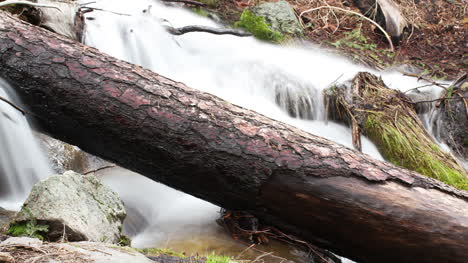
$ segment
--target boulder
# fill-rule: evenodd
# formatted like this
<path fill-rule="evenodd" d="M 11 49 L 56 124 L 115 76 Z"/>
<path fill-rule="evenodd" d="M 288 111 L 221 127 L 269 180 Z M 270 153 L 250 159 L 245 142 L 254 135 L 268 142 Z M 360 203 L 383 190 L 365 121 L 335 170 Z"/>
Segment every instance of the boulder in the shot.
<path fill-rule="evenodd" d="M 296 35 L 303 35 L 303 29 L 293 9 L 289 3 L 285 1 L 279 1 L 277 2 L 268 2 L 251 8 L 251 11 L 257 16 L 264 16 L 265 20 L 270 26 L 271 29 L 278 32 Z"/>
<path fill-rule="evenodd" d="M 97 242 L 83 242 L 61 243 L 44 243 L 38 239 L 28 238 L 10 238 L 0 243 L 0 251 L 5 251 L 5 258 L 15 258 L 17 261 L 5 261 L 8 262 L 52 262 L 71 263 L 82 262 L 105 263 L 111 262 L 114 263 L 149 263 L 154 262 L 142 254 L 131 248 L 127 247 L 120 247 L 113 245 Z M 40 261 L 36 260 L 40 257 Z M 45 250 L 47 253 L 43 253 Z"/>
<path fill-rule="evenodd" d="M 54 175 L 40 182 L 34 186 L 28 198 L 15 218 L 14 222 L 10 227 L 9 233 L 21 234 L 26 231 L 29 236 L 40 236 L 52 241 L 63 239 L 70 241 L 93 241 L 113 243 L 118 243 L 122 237 L 121 232 L 123 221 L 126 215 L 123 202 L 118 195 L 105 185 L 93 175 L 82 175 L 69 171 L 61 175 Z"/>

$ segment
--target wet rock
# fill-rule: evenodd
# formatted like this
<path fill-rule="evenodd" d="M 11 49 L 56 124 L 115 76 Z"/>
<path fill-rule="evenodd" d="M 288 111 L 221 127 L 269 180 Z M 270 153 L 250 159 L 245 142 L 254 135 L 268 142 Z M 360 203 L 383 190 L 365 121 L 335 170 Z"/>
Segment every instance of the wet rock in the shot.
<path fill-rule="evenodd" d="M 6 233 L 6 231 L 8 227 L 10 222 L 14 217 L 16 213 L 17 212 L 6 210 L 0 207 L 0 235 Z"/>
<path fill-rule="evenodd" d="M 434 133 L 438 139 L 446 143 L 455 154 L 467 160 L 468 158 L 468 111 L 467 106 L 461 97 L 468 98 L 468 82 L 464 82 L 453 90 L 452 94 L 446 95 L 451 97 L 453 99 L 444 100 L 440 107 L 438 114 L 434 117 L 435 121 L 434 129 Z"/>
<path fill-rule="evenodd" d="M 416 112 L 419 114 L 423 114 L 427 113 L 433 109 L 433 103 L 429 101 L 436 99 L 434 95 L 431 91 L 422 91 L 418 89 L 416 89 L 407 93 L 406 96 L 410 98 L 413 103 L 418 103 L 415 106 Z M 428 101 L 428 102 L 419 103 L 423 101 Z"/>
<path fill-rule="evenodd" d="M 261 16 L 265 17 L 265 21 L 269 24 L 272 30 L 278 31 L 282 33 L 297 35 L 303 35 L 303 29 L 300 23 L 297 18 L 295 13 L 293 9 L 288 2 L 284 1 L 279 1 L 277 2 L 268 2 L 251 8 L 252 12 L 257 16 Z"/>
<path fill-rule="evenodd" d="M 79 173 L 84 173 L 95 170 L 101 167 L 112 165 L 113 164 L 100 158 L 82 151 L 80 148 L 50 137 L 46 135 L 37 133 L 36 136 L 39 140 L 42 146 L 46 151 L 53 169 L 56 173 L 61 174 L 69 170 Z"/>
<path fill-rule="evenodd" d="M 82 263 L 88 262 L 99 263 L 106 263 L 110 262 L 115 263 L 147 263 L 154 262 L 142 254 L 129 247 L 120 247 L 113 245 L 97 242 L 82 242 L 60 243 L 44 243 L 38 239 L 28 238 L 10 238 L 0 244 L 0 250 L 6 252 L 16 259 L 16 262 L 41 262 Z M 35 261 L 40 255 L 41 261 Z"/>
<path fill-rule="evenodd" d="M 110 243 L 118 243 L 121 237 L 122 224 L 126 214 L 123 203 L 119 196 L 109 188 L 101 183 L 101 181 L 92 175 L 82 175 L 69 171 L 61 175 L 54 175 L 40 182 L 34 186 L 28 198 L 15 219 L 15 224 L 18 225 L 30 222 L 34 225 L 40 226 L 44 225 L 48 226 L 48 231 L 42 233 L 47 240 L 54 241 L 64 238 L 70 241 L 94 241 Z"/>

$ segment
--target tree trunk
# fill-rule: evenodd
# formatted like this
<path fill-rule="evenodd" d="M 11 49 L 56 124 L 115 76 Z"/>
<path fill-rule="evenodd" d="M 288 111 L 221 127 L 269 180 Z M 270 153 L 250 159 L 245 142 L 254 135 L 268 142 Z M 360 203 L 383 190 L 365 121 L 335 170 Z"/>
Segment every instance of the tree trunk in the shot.
<path fill-rule="evenodd" d="M 116 59 L 95 50 L 20 21 L 0 11 L 0 76 L 17 84 L 17 91 L 36 116 L 39 123 L 47 132 L 58 138 L 148 177 L 228 209 L 247 210 L 265 222 L 304 239 L 361 262 L 462 262 L 468 258 L 468 194 L 410 171 L 373 159 L 366 155 L 229 103 L 212 95 L 195 90 L 145 69 Z"/>

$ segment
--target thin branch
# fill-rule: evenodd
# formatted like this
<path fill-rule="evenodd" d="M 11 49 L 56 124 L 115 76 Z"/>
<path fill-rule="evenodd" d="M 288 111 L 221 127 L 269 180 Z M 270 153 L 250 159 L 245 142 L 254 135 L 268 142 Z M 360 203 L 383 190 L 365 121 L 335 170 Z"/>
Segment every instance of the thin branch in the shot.
<path fill-rule="evenodd" d="M 406 90 L 408 91 L 402 92 L 405 94 L 411 91 L 426 87 L 432 86 L 435 84 L 427 84 L 425 85 L 420 86 L 413 88 Z M 444 83 L 440 84 L 441 85 L 449 85 L 447 84 L 442 84 Z"/>
<path fill-rule="evenodd" d="M 115 165 L 108 165 L 92 170 L 88 171 L 82 174 L 85 175 L 92 173 L 95 173 L 102 170 L 107 169 L 113 168 L 117 166 Z"/>
<path fill-rule="evenodd" d="M 413 102 L 405 100 L 403 101 L 413 104 L 426 103 L 439 101 L 446 100 L 458 99 L 459 98 L 464 99 L 468 98 L 468 97 L 460 96 L 456 97 L 449 97 L 451 98 L 447 97 L 441 98 L 430 100 L 421 101 Z"/>
<path fill-rule="evenodd" d="M 423 80 L 434 85 L 444 89 L 445 90 L 447 90 L 447 88 L 442 85 L 446 85 L 445 84 L 441 84 L 434 81 L 430 79 L 426 78 L 423 76 L 411 73 L 403 72 L 402 71 L 403 75 L 417 78 L 419 80 Z"/>
<path fill-rule="evenodd" d="M 385 36 L 390 46 L 391 51 L 394 52 L 394 47 L 391 38 L 387 32 L 377 23 L 371 19 L 370 19 L 363 15 L 359 13 L 352 11 L 344 9 L 338 7 L 330 6 L 320 6 L 320 7 L 309 9 L 302 12 L 299 16 L 300 17 L 307 13 L 326 8 L 329 9 L 333 9 L 348 13 L 350 13 L 358 16 L 370 22 L 376 26 Z"/>
<path fill-rule="evenodd" d="M 204 7 L 207 5 L 205 4 L 200 2 L 189 0 L 160 0 L 163 2 L 170 2 L 181 3 L 193 5 L 197 6 Z"/>
<path fill-rule="evenodd" d="M 84 6 L 83 6 L 78 9 L 83 10 L 81 9 L 85 10 L 82 12 L 88 12 L 96 10 L 97 11 L 107 12 L 118 15 L 127 16 L 132 16 L 129 14 L 121 13 L 112 11 L 99 8 L 90 7 Z"/>
<path fill-rule="evenodd" d="M 252 34 L 250 33 L 232 29 L 221 29 L 203 26 L 185 26 L 180 28 L 176 28 L 168 26 L 166 26 L 167 31 L 171 34 L 176 35 L 181 35 L 192 32 L 202 32 L 214 34 L 218 35 L 222 35 L 227 34 L 242 37 L 252 36 Z"/>
<path fill-rule="evenodd" d="M 51 8 L 56 9 L 61 12 L 63 11 L 58 7 L 53 5 L 51 5 L 35 3 L 27 1 L 7 1 L 9 0 L 0 3 L 0 7 L 16 4 L 27 5 L 35 7 Z"/>
<path fill-rule="evenodd" d="M 19 111 L 24 115 L 26 115 L 27 111 L 23 110 L 23 109 L 16 105 L 12 102 L 1 96 L 0 95 L 0 100 L 5 102 L 14 108 Z"/>

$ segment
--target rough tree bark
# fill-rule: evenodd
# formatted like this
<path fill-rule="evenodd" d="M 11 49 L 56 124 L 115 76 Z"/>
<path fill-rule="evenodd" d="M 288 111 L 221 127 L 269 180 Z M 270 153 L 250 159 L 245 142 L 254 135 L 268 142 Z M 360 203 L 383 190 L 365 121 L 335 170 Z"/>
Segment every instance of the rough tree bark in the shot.
<path fill-rule="evenodd" d="M 266 223 L 361 262 L 462 262 L 468 258 L 468 194 L 431 179 L 381 161 L 245 109 L 230 104 L 212 95 L 201 92 L 137 66 L 118 60 L 93 49 L 17 20 L 0 11 L 0 76 L 17 84 L 17 90 L 44 129 L 55 137 L 76 145 L 87 151 L 183 191 L 229 209 L 247 210 Z"/>

